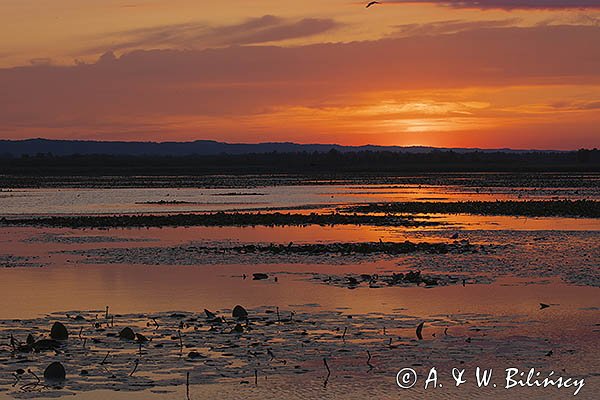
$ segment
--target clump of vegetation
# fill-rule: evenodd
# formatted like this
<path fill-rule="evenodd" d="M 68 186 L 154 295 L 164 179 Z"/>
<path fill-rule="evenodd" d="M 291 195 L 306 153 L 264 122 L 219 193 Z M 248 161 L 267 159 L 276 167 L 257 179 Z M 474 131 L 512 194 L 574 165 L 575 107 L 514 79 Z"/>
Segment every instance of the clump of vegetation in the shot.
<path fill-rule="evenodd" d="M 365 213 L 432 213 L 455 214 L 498 215 L 538 217 L 577 217 L 600 218 L 600 201 L 590 200 L 551 200 L 531 201 L 473 201 L 451 202 L 410 202 L 376 203 L 346 207 L 341 210 L 348 212 Z"/>
<path fill-rule="evenodd" d="M 39 226 L 76 228 L 139 227 L 184 226 L 278 226 L 335 225 L 363 225 L 386 226 L 429 226 L 440 225 L 436 221 L 418 220 L 409 217 L 358 215 L 351 215 L 338 213 L 328 214 L 319 214 L 315 213 L 307 214 L 285 213 L 263 213 L 218 212 L 214 213 L 163 215 L 129 215 L 107 216 L 61 216 L 34 218 L 0 218 L 0 226 Z"/>
<path fill-rule="evenodd" d="M 395 255 L 422 252 L 434 254 L 459 253 L 477 253 L 481 247 L 470 243 L 466 240 L 449 243 L 435 243 L 421 242 L 417 243 L 409 241 L 399 242 L 368 242 L 297 244 L 271 244 L 267 245 L 251 244 L 231 247 L 227 249 L 232 252 L 236 252 L 244 254 L 253 253 L 288 254 L 305 254 L 309 255 L 322 254 L 374 254 Z"/>

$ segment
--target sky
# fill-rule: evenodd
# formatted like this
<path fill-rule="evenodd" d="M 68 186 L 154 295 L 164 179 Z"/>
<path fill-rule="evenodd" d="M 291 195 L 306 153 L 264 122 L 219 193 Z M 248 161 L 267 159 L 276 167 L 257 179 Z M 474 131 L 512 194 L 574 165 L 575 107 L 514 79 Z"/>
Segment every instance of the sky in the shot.
<path fill-rule="evenodd" d="M 366 2 L 347 0 L 240 0 L 222 1 L 186 0 L 1 0 L 0 5 L 0 139 L 44 138 L 143 141 L 184 141 L 200 139 L 247 143 L 264 142 L 335 143 L 350 145 L 376 144 L 380 145 L 540 149 L 570 149 L 600 147 L 600 0 L 393 0 L 365 9 Z"/>

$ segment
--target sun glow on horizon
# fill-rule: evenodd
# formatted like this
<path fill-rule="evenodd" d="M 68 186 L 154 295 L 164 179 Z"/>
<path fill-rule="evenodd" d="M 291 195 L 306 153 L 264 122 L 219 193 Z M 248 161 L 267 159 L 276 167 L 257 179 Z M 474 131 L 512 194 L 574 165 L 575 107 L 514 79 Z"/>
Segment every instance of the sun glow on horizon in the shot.
<path fill-rule="evenodd" d="M 43 14 L 33 0 L 5 0 L 0 7 L 0 20 L 6 33 L 0 36 L 0 137 L 17 139 L 36 137 L 106 140 L 144 140 L 294 141 L 303 143 L 380 144 L 413 143 L 439 146 L 557 148 L 600 147 L 600 46 L 599 9 L 570 10 L 564 7 L 517 9 L 453 7 L 412 3 L 364 10 L 364 4 L 345 1 L 237 0 L 205 6 L 202 1 L 180 0 L 132 3 L 121 0 L 56 0 Z"/>

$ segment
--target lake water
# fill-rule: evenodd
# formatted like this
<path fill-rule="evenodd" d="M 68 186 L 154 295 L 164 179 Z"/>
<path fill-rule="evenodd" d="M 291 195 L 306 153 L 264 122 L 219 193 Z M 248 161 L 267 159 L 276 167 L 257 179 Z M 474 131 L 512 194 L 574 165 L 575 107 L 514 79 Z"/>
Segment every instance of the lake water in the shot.
<path fill-rule="evenodd" d="M 474 201 L 568 199 L 591 199 L 596 197 L 597 187 L 553 187 L 549 188 L 513 187 L 499 187 L 477 188 L 454 185 L 435 186 L 427 185 L 390 185 L 370 184 L 360 185 L 325 184 L 319 185 L 272 186 L 245 188 L 93 188 L 88 189 L 76 188 L 14 189 L 0 191 L 0 216 L 29 215 L 77 215 L 195 212 L 245 210 L 270 209 L 324 209 L 342 205 L 361 203 L 403 201 Z"/>
<path fill-rule="evenodd" d="M 449 367 L 461 361 L 468 366 L 533 366 L 586 377 L 586 386 L 577 398 L 595 398 L 599 390 L 600 220 L 587 218 L 538 218 L 429 214 L 446 225 L 423 228 L 359 226 L 253 227 L 179 227 L 136 229 L 79 229 L 28 227 L 0 227 L 0 278 L 0 331 L 6 344 L 10 333 L 24 340 L 24 332 L 46 335 L 51 321 L 60 319 L 79 334 L 76 348 L 62 354 L 32 354 L 19 362 L 6 346 L 0 347 L 0 398 L 48 397 L 60 393 L 84 399 L 185 398 L 185 373 L 191 372 L 193 398 L 341 398 L 375 397 L 380 398 L 477 398 L 571 398 L 572 392 L 559 389 L 483 392 L 476 388 L 432 394 L 421 389 L 400 392 L 394 381 L 397 370 L 408 365 L 420 370 L 435 363 Z M 288 209 L 303 212 L 329 212 L 339 205 L 400 201 L 442 201 L 570 198 L 597 199 L 594 187 L 493 187 L 480 189 L 457 185 L 351 185 L 258 186 L 250 188 L 86 188 L 6 189 L 0 193 L 0 216 L 125 214 Z M 390 242 L 448 243 L 454 234 L 483 250 L 473 253 L 439 254 L 419 253 L 393 256 L 338 254 L 297 256 L 239 253 L 228 249 L 239 244 Z M 48 360 L 59 357 L 65 362 L 71 377 L 61 393 L 49 389 L 28 391 L 12 385 L 12 372 L 21 364 L 38 372 Z M 206 308 L 227 317 L 238 303 L 257 316 L 256 327 L 241 337 L 243 353 L 225 349 L 232 335 L 213 337 L 202 311 Z M 425 274 L 455 277 L 457 283 L 437 286 L 347 284 L 347 276 L 383 276 L 417 270 Z M 129 348 L 105 335 L 129 324 L 159 343 L 175 343 L 171 352 L 154 354 L 150 345 L 140 357 L 136 344 Z M 182 330 L 188 348 L 178 355 L 177 324 L 168 315 L 180 311 L 195 320 Z M 65 317 L 79 313 L 103 324 L 106 306 L 113 318 L 103 332 Z M 266 355 L 256 341 L 267 343 L 275 355 L 284 354 L 289 364 L 278 364 Z M 116 379 L 99 367 L 109 345 L 117 346 L 109 367 Z M 196 364 L 184 356 L 190 350 L 207 351 L 207 360 Z M 275 310 L 293 321 L 273 332 Z M 324 386 L 323 357 L 328 359 L 334 372 Z M 415 327 L 425 321 L 424 340 L 415 340 Z M 140 372 L 128 377 L 133 360 L 141 357 Z M 366 349 L 373 355 L 374 370 L 366 371 Z M 252 280 L 253 273 L 268 273 L 267 280 Z M 93 372 L 89 378 L 78 373 L 83 367 Z M 204 255 L 198 247 L 215 249 Z M 253 349 L 260 355 L 244 358 Z M 152 316 L 162 327 L 153 328 Z M 92 337 L 103 341 L 89 345 Z"/>

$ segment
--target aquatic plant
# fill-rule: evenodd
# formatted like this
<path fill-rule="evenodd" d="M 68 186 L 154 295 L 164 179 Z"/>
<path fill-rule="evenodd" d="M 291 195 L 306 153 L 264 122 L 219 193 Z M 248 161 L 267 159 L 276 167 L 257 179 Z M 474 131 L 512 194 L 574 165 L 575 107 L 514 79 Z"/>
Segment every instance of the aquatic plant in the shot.
<path fill-rule="evenodd" d="M 497 215 L 539 217 L 577 217 L 600 218 L 600 201 L 592 200 L 538 200 L 516 201 L 471 201 L 449 202 L 410 202 L 376 203 L 344 207 L 339 211 L 361 213 L 427 213 L 460 214 Z"/>

